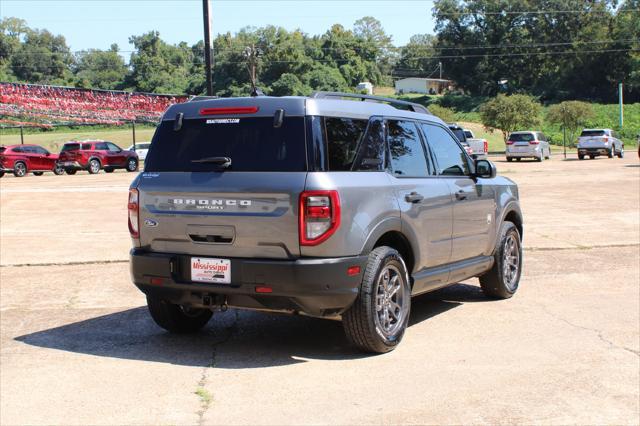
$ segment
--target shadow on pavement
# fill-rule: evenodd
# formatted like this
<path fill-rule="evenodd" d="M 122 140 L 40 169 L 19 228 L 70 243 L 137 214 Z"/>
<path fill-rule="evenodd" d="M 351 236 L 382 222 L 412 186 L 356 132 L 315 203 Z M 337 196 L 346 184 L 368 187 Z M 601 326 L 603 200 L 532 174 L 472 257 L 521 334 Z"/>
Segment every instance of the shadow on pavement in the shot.
<path fill-rule="evenodd" d="M 34 346 L 96 356 L 204 367 L 214 364 L 216 368 L 236 369 L 273 367 L 304 362 L 308 359 L 333 360 L 345 360 L 369 357 L 349 345 L 340 322 L 293 315 L 283 315 L 237 310 L 216 313 L 208 325 L 201 332 L 189 335 L 172 335 L 154 325 L 145 306 L 93 318 L 17 337 L 14 340 Z M 485 300 L 479 287 L 463 284 L 458 284 L 413 299 L 410 326 L 416 325 L 465 303 Z"/>

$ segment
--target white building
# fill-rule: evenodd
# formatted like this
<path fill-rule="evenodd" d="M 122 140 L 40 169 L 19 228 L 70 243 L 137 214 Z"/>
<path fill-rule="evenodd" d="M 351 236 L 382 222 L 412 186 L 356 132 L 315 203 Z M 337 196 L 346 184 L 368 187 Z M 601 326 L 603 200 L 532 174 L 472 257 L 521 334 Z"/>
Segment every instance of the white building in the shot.
<path fill-rule="evenodd" d="M 451 83 L 449 80 L 442 79 L 424 78 L 411 77 L 398 80 L 395 83 L 395 90 L 397 94 L 410 93 L 439 94 L 450 87 Z"/>
<path fill-rule="evenodd" d="M 373 94 L 373 87 L 372 83 L 368 82 L 361 82 L 356 86 L 356 90 L 361 91 L 366 91 L 366 94 L 371 95 Z"/>

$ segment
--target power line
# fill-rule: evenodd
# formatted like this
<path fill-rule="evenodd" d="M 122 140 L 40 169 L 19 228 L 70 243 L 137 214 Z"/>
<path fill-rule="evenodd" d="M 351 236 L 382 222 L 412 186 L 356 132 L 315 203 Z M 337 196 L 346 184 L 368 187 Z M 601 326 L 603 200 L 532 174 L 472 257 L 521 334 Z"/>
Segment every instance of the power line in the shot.
<path fill-rule="evenodd" d="M 590 14 L 588 13 L 600 14 L 635 13 L 640 12 L 640 9 L 620 9 L 618 10 L 544 10 L 516 11 L 485 12 L 481 11 L 448 12 L 436 12 L 435 14 L 436 18 L 438 15 L 445 16 L 477 15 L 492 16 L 517 15 L 533 15 L 537 14 L 541 15 L 554 14 L 574 14 L 572 13 L 581 14 Z"/>

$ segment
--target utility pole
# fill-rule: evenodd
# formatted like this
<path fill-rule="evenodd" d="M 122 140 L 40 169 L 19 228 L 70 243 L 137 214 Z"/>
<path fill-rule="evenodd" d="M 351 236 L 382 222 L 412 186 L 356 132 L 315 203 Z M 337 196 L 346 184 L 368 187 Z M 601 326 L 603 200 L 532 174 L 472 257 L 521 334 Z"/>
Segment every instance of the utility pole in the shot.
<path fill-rule="evenodd" d="M 206 79 L 206 90 L 207 96 L 213 96 L 212 66 L 213 68 L 212 59 L 211 36 L 211 30 L 209 0 L 203 0 L 203 9 L 204 31 L 204 39 Z"/>
<path fill-rule="evenodd" d="M 624 120 L 623 99 L 623 83 L 619 83 L 618 89 L 619 91 L 619 113 L 620 117 L 619 118 L 620 130 L 622 130 L 624 124 Z"/>
<path fill-rule="evenodd" d="M 442 67 L 442 63 L 440 60 L 439 65 L 439 79 L 442 80 L 443 71 Z"/>
<path fill-rule="evenodd" d="M 262 53 L 254 44 L 245 48 L 244 55 L 247 59 L 247 68 L 251 82 L 252 89 L 251 96 L 257 96 L 261 95 L 261 91 L 257 88 L 256 83 L 256 72 L 258 64 L 259 57 Z"/>

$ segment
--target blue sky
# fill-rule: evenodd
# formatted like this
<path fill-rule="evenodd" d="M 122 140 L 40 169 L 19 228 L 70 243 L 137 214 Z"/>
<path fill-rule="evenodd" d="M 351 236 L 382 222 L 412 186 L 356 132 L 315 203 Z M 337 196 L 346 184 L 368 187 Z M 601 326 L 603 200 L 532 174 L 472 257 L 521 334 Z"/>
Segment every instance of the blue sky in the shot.
<path fill-rule="evenodd" d="M 163 39 L 171 43 L 185 41 L 191 44 L 203 38 L 201 0 L 184 0 L 180 1 L 164 0 L 115 0 L 110 1 L 92 0 L 59 1 L 51 0 L 0 0 L 0 17 L 14 16 L 25 20 L 31 28 L 45 28 L 56 34 L 62 34 L 73 51 L 91 48 L 107 49 L 115 41 L 123 52 L 133 49 L 128 43 L 129 35 L 138 35 L 151 30 L 158 30 Z M 277 1 L 211 0 L 213 33 L 235 32 L 246 26 L 278 25 L 290 30 L 298 28 L 309 34 L 323 34 L 333 23 L 339 23 L 350 29 L 357 19 L 369 15 L 381 21 L 385 29 L 393 38 L 394 45 L 404 45 L 414 33 L 433 33 L 434 22 L 431 15 L 432 1 L 411 0 L 387 1 L 366 0 L 360 1 L 335 0 L 315 1 Z"/>

